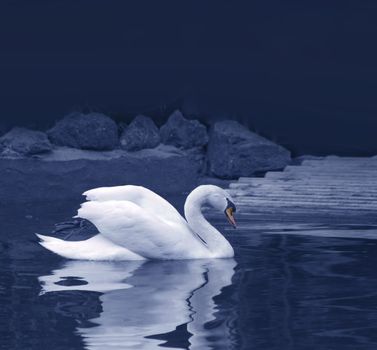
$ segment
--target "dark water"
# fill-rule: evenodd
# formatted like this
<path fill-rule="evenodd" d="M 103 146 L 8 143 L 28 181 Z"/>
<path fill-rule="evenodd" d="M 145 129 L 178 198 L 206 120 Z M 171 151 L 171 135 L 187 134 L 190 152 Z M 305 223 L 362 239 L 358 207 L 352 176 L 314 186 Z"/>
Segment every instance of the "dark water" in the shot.
<path fill-rule="evenodd" d="M 220 217 L 216 223 L 233 244 L 237 256 L 233 259 L 202 261 L 147 262 L 92 262 L 64 260 L 38 246 L 33 232 L 47 233 L 54 222 L 61 221 L 74 214 L 76 204 L 53 202 L 41 205 L 11 206 L 1 208 L 0 275 L 0 349 L 157 349 L 162 347 L 176 349 L 377 349 L 377 238 L 377 228 L 367 226 L 343 226 L 329 227 L 306 224 L 255 222 L 240 221 L 239 230 L 229 229 Z"/>

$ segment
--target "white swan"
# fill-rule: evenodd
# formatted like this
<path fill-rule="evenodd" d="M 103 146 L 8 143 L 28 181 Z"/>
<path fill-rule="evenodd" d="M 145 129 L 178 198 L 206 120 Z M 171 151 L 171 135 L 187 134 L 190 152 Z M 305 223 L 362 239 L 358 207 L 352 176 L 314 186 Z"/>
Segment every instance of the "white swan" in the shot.
<path fill-rule="evenodd" d="M 235 222 L 233 214 L 236 210 L 230 195 L 224 190 L 216 186 L 210 185 L 202 185 L 193 190 L 187 198 L 184 207 L 186 221 L 171 204 L 155 193 L 143 187 L 129 185 L 123 186 L 96 188 L 84 193 L 88 201 L 82 204 L 76 217 L 84 218 L 90 221 L 96 226 L 100 233 L 90 239 L 82 241 L 67 241 L 47 236 L 37 235 L 41 240 L 40 244 L 46 248 L 64 257 L 72 259 L 97 260 L 132 260 L 155 259 L 191 259 L 214 258 L 228 258 L 234 256 L 233 248 L 223 235 L 206 220 L 201 211 L 202 206 L 207 204 L 216 209 L 223 211 L 231 224 L 235 227 Z"/>

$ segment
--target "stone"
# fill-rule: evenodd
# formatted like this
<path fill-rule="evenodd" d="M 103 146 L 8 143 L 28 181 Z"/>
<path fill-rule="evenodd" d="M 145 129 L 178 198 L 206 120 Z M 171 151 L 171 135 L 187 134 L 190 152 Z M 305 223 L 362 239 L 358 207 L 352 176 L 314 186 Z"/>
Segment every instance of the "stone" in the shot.
<path fill-rule="evenodd" d="M 115 122 L 111 118 L 99 113 L 91 113 L 87 114 L 77 113 L 72 113 L 56 123 L 54 127 L 47 132 L 50 141 L 56 145 L 74 148 L 92 150 L 112 150 L 119 146 L 118 128 Z"/>
<path fill-rule="evenodd" d="M 283 147 L 265 138 L 250 131 L 236 121 L 227 120 L 215 123 L 211 129 L 207 155 L 209 164 L 209 169 L 210 173 L 220 178 L 229 179 L 237 178 L 243 176 L 250 176 L 256 173 L 281 169 L 288 165 L 291 160 L 290 152 Z"/>
<path fill-rule="evenodd" d="M 43 153 L 49 152 L 52 148 L 51 144 L 48 139 L 46 134 L 44 132 L 31 130 L 24 128 L 15 127 L 7 133 L 0 138 L 1 156 L 30 156 Z"/>
<path fill-rule="evenodd" d="M 154 148 L 160 144 L 160 138 L 159 131 L 157 127 L 151 118 L 141 115 L 139 115 L 124 129 L 121 135 L 120 140 L 121 148 L 130 151 L 136 151 L 149 148 Z"/>
<path fill-rule="evenodd" d="M 208 136 L 206 128 L 203 124 L 196 120 L 189 120 L 184 117 L 181 112 L 177 110 L 169 117 L 167 122 L 160 128 L 161 139 L 164 144 L 171 145 L 184 149 L 188 149 L 196 147 L 201 147 L 205 146 L 208 142 Z"/>

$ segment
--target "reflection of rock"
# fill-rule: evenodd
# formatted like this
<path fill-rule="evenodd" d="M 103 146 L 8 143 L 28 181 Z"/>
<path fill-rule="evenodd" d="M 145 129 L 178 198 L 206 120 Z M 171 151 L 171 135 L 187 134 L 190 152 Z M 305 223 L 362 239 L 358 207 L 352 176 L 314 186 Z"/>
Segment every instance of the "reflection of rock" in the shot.
<path fill-rule="evenodd" d="M 47 152 L 51 150 L 51 145 L 45 133 L 39 131 L 29 130 L 24 128 L 20 128 L 16 127 L 11 130 L 0 138 L 0 146 L 2 150 L 2 155 L 5 156 L 10 155 L 14 155 L 29 156 L 42 153 Z"/>
<path fill-rule="evenodd" d="M 84 114 L 78 113 L 72 113 L 56 123 L 54 127 L 48 131 L 48 135 L 52 143 L 60 146 L 64 146 L 82 149 L 97 150 L 111 150 L 117 147 L 119 142 L 118 137 L 118 130 L 117 126 L 113 120 L 103 114 L 97 113 Z"/>
<path fill-rule="evenodd" d="M 159 344 L 172 338 L 178 326 L 184 325 L 187 329 L 186 336 L 193 349 L 203 350 L 229 346 L 231 341 L 231 331 L 227 322 L 218 319 L 216 314 L 218 310 L 214 297 L 219 295 L 224 287 L 231 284 L 236 262 L 232 259 L 215 259 L 209 260 L 138 262 L 103 262 L 69 261 L 63 268 L 55 270 L 48 276 L 42 276 L 38 279 L 42 285 L 42 293 L 78 290 L 83 291 L 97 291 L 105 293 L 100 296 L 102 311 L 99 316 L 90 320 L 96 326 L 86 328 L 82 326 L 77 331 L 83 338 L 88 349 L 106 348 L 121 349 L 145 349 L 158 348 Z M 79 285 L 69 285 L 60 282 L 67 280 L 67 276 L 88 283 Z M 212 322 L 216 323 L 217 327 L 206 327 Z"/>
<path fill-rule="evenodd" d="M 290 160 L 290 152 L 281 146 L 274 143 L 250 131 L 237 122 L 229 121 L 216 122 L 211 131 L 208 149 L 208 156 L 211 173 L 222 178 L 236 178 L 242 176 L 249 176 L 257 172 L 280 169 L 286 166 Z"/>
<path fill-rule="evenodd" d="M 0 201 L 24 201 L 45 200 L 49 198 L 70 199 L 80 199 L 83 191 L 96 187 L 131 184 L 142 185 L 162 194 L 175 194 L 190 190 L 195 187 L 202 170 L 202 163 L 195 159 L 201 155 L 186 152 L 170 146 L 161 146 L 154 149 L 148 149 L 130 153 L 122 150 L 116 150 L 108 152 L 97 152 L 63 148 L 59 148 L 48 154 L 41 156 L 36 159 L 29 158 L 15 159 L 0 159 Z"/>
<path fill-rule="evenodd" d="M 162 126 L 160 130 L 161 138 L 163 143 L 186 149 L 197 147 L 201 147 L 208 143 L 208 137 L 206 127 L 197 120 L 189 120 L 183 117 L 182 113 L 179 111 L 175 111 L 169 118 L 167 122 Z"/>
<path fill-rule="evenodd" d="M 132 121 L 128 127 L 124 128 L 120 140 L 121 147 L 126 150 L 131 151 L 135 151 L 148 148 L 153 148 L 157 146 L 160 142 L 160 138 L 159 131 L 157 127 L 151 118 L 139 115 Z"/>

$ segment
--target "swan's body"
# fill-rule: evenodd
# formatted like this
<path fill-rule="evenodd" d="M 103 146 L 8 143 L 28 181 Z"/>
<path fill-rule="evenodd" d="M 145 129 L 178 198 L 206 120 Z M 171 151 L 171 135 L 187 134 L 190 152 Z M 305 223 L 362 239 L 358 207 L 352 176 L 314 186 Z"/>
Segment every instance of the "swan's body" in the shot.
<path fill-rule="evenodd" d="M 76 216 L 89 220 L 96 226 L 100 233 L 90 239 L 82 241 L 66 241 L 51 237 L 39 235 L 42 246 L 64 257 L 72 259 L 99 260 L 132 260 L 155 259 L 190 259 L 213 258 L 226 258 L 235 256 L 233 249 L 227 240 L 206 220 L 201 212 L 201 208 L 205 203 L 220 210 L 228 211 L 230 202 L 232 210 L 226 215 L 234 223 L 231 211 L 235 208 L 227 192 L 217 186 L 207 185 L 199 186 L 187 197 L 184 210 L 187 221 L 183 218 L 173 206 L 164 199 L 153 192 L 143 187 L 130 186 L 123 186 L 98 188 L 90 190 L 84 193 L 88 201 L 82 204 Z"/>

